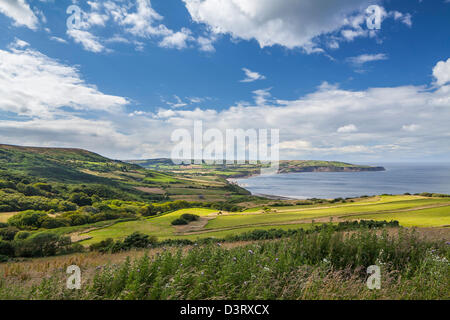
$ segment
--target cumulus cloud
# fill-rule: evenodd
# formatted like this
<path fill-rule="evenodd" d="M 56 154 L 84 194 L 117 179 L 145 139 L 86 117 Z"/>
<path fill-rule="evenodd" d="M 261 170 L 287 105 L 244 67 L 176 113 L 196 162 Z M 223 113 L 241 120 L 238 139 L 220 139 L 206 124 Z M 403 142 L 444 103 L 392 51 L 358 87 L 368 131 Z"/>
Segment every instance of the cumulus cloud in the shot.
<path fill-rule="evenodd" d="M 425 155 L 446 157 L 450 155 L 448 124 L 450 120 L 450 85 L 444 84 L 438 87 L 416 86 L 403 86 L 357 90 L 349 90 L 325 83 L 309 94 L 290 100 L 277 100 L 270 95 L 270 89 L 255 90 L 255 102 L 238 103 L 220 110 L 205 108 L 182 109 L 176 105 L 185 103 L 180 97 L 167 107 L 153 111 L 131 110 L 124 108 L 129 101 L 122 97 L 106 95 L 94 87 L 84 83 L 78 69 L 62 64 L 26 46 L 0 52 L 0 111 L 9 113 L 12 120 L 0 120 L 0 140 L 6 143 L 81 147 L 96 151 L 108 156 L 120 159 L 170 156 L 171 150 L 175 143 L 171 141 L 171 133 L 178 128 L 186 128 L 192 131 L 194 121 L 203 120 L 204 130 L 215 128 L 223 132 L 227 129 L 280 129 L 280 154 L 282 159 L 340 159 L 349 161 L 403 159 L 419 159 Z M 336 127 L 337 120 L 342 124 Z"/>
<path fill-rule="evenodd" d="M 372 36 L 376 33 L 365 28 L 366 16 L 366 10 L 369 5 L 379 4 L 383 1 L 363 0 L 347 0 L 343 1 L 325 0 L 287 0 L 283 1 L 273 0 L 183 0 L 192 18 L 196 22 L 206 24 L 215 34 L 228 34 L 235 38 L 247 40 L 256 40 L 261 47 L 280 45 L 290 49 L 297 48 L 302 48 L 308 53 L 323 52 L 318 43 L 323 35 L 330 38 L 333 34 L 332 41 L 325 41 L 330 45 L 336 48 L 340 39 L 350 41 L 357 37 L 364 36 Z M 383 18 L 391 17 L 407 24 L 411 22 L 411 15 L 399 13 L 386 13 L 382 7 Z"/>
<path fill-rule="evenodd" d="M 81 21 L 78 25 L 76 30 L 69 30 L 67 34 L 78 43 L 82 44 L 85 50 L 93 52 L 98 52 L 107 51 L 104 45 L 114 43 L 126 43 L 136 45 L 136 50 L 141 51 L 144 46 L 143 40 L 152 40 L 156 41 L 160 47 L 182 50 L 191 47 L 198 47 L 200 51 L 213 52 L 214 48 L 213 44 L 216 38 L 215 36 L 203 36 L 195 37 L 189 29 L 184 27 L 177 31 L 170 29 L 163 23 L 164 17 L 157 12 L 152 6 L 150 0 L 108 0 L 101 2 L 88 1 L 89 10 L 81 12 Z M 116 33 L 112 36 L 106 37 L 96 35 L 98 30 L 113 25 Z"/>
<path fill-rule="evenodd" d="M 64 107 L 68 107 L 79 110 L 90 110 L 117 111 L 128 103 L 126 98 L 103 94 L 95 87 L 85 83 L 77 69 L 63 64 L 31 48 L 24 41 L 16 40 L 8 50 L 0 50 L 0 110 L 28 116 L 53 117 L 54 113 Z"/>
<path fill-rule="evenodd" d="M 438 62 L 436 66 L 433 69 L 433 75 L 436 81 L 437 86 L 438 85 L 443 85 L 449 82 L 450 82 L 450 58 L 446 60 L 448 61 L 442 61 Z"/>
<path fill-rule="evenodd" d="M 183 49 L 187 47 L 187 43 L 188 41 L 192 41 L 194 39 L 191 35 L 191 31 L 185 28 L 184 27 L 181 31 L 173 33 L 164 37 L 162 41 L 158 44 L 162 47 L 166 48 L 170 48 Z"/>
<path fill-rule="evenodd" d="M 14 20 L 14 24 L 17 26 L 25 26 L 33 30 L 37 29 L 39 22 L 37 17 L 30 7 L 28 3 L 24 0 L 2 0 L 0 3 L 0 12 Z"/>
<path fill-rule="evenodd" d="M 246 78 L 240 81 L 241 82 L 253 82 L 257 80 L 261 80 L 266 79 L 266 77 L 257 72 L 252 71 L 247 68 L 242 68 L 243 72 L 244 71 Z"/>

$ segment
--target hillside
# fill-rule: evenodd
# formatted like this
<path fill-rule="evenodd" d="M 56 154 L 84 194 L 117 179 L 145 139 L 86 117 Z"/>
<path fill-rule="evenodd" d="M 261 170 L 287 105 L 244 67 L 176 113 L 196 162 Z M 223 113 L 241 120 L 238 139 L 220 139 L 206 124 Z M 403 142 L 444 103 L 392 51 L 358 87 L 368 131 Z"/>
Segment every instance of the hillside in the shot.
<path fill-rule="evenodd" d="M 38 183 L 63 184 L 67 190 L 94 184 L 110 190 L 111 197 L 123 200 L 155 201 L 172 200 L 194 200 L 223 201 L 232 196 L 242 194 L 248 194 L 245 190 L 229 185 L 227 181 L 221 178 L 191 179 L 184 177 L 176 177 L 172 174 L 159 172 L 147 169 L 137 165 L 110 159 L 86 150 L 67 148 L 49 148 L 14 146 L 1 144 L 0 149 L 0 188 L 2 184 L 6 186 L 22 183 L 32 189 L 33 184 Z M 40 191 L 27 192 L 26 196 L 40 196 Z"/>
<path fill-rule="evenodd" d="M 248 176 L 260 173 L 260 169 L 269 166 L 261 163 L 255 164 L 251 164 L 247 162 L 244 164 L 236 164 L 209 165 L 204 162 L 201 164 L 193 164 L 174 165 L 171 159 L 162 158 L 157 159 L 135 160 L 126 161 L 127 163 L 139 165 L 146 168 L 163 172 L 167 172 L 179 174 L 215 175 L 232 178 Z M 279 164 L 279 169 L 278 173 L 307 172 L 348 172 L 371 171 L 384 171 L 384 167 L 375 167 L 351 164 L 342 162 L 334 161 L 300 160 L 282 160 Z"/>
<path fill-rule="evenodd" d="M 3 170 L 13 173 L 23 174 L 62 182 L 107 182 L 96 175 L 88 174 L 90 172 L 110 172 L 119 171 L 126 172 L 132 170 L 140 169 L 138 166 L 108 159 L 95 153 L 80 149 L 62 148 L 50 148 L 28 147 L 5 145 L 0 145 L 0 171 Z"/>

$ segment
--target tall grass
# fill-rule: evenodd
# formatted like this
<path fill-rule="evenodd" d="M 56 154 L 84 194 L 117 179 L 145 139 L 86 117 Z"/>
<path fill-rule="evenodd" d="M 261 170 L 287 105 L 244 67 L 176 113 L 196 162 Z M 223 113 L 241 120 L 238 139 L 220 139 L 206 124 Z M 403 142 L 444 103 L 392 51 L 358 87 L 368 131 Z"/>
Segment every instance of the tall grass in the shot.
<path fill-rule="evenodd" d="M 128 258 L 124 263 L 100 267 L 91 278 L 84 281 L 82 290 L 72 291 L 65 289 L 64 278 L 56 274 L 25 290 L 18 279 L 15 283 L 0 282 L 0 298 L 71 299 L 450 299 L 450 293 L 450 250 L 447 244 L 421 240 L 414 232 L 401 230 L 397 236 L 389 236 L 387 232 L 362 231 L 354 232 L 336 232 L 330 228 L 313 234 L 299 234 L 287 239 L 259 242 L 226 250 L 220 244 L 209 244 L 205 246 L 192 246 L 189 250 L 163 251 L 151 257 L 147 256 L 132 260 Z M 366 286 L 366 268 L 373 264 L 380 265 L 382 273 L 382 286 L 380 290 L 369 290 Z"/>

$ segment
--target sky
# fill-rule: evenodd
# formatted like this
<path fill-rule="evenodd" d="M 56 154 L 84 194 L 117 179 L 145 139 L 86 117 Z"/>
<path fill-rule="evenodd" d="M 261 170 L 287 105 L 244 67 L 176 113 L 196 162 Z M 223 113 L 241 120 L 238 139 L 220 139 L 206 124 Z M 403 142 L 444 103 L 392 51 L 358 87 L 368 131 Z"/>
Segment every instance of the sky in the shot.
<path fill-rule="evenodd" d="M 37 146 L 83 148 L 116 159 L 136 159 L 169 157 L 175 144 L 170 138 L 175 129 L 192 129 L 193 122 L 201 120 L 205 129 L 280 129 L 280 159 L 313 159 L 371 163 L 418 161 L 448 161 L 450 155 L 450 4 L 448 0 L 169 0 L 0 0 L 0 143 Z"/>

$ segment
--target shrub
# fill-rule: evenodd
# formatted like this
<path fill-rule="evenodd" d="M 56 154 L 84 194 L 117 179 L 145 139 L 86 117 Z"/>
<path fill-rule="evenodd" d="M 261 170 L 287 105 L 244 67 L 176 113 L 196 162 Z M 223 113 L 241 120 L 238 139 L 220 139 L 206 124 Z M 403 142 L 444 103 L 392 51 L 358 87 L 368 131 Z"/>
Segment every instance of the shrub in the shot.
<path fill-rule="evenodd" d="M 195 221 L 199 220 L 199 216 L 194 214 L 182 214 L 180 218 L 185 220 L 189 222 Z"/>
<path fill-rule="evenodd" d="M 41 225 L 41 220 L 46 217 L 48 215 L 44 212 L 38 211 L 28 210 L 21 213 L 15 215 L 8 219 L 8 224 L 9 224 L 18 228 L 39 228 Z"/>
<path fill-rule="evenodd" d="M 84 193 L 82 192 L 78 192 L 80 193 L 74 193 L 70 195 L 69 201 L 74 203 L 78 205 L 79 206 L 88 206 L 92 205 L 92 201 L 90 197 Z"/>
<path fill-rule="evenodd" d="M 14 248 L 11 243 L 6 241 L 0 240 L 0 255 L 7 256 L 11 257 L 14 256 Z"/>
<path fill-rule="evenodd" d="M 38 257 L 51 256 L 69 251 L 71 243 L 70 237 L 65 237 L 59 236 L 55 234 L 47 232 L 41 232 L 32 237 L 28 237 L 28 238 L 24 240 L 16 241 L 16 255 L 26 257 Z"/>
<path fill-rule="evenodd" d="M 114 241 L 112 238 L 108 238 L 104 240 L 103 240 L 98 243 L 91 244 L 89 247 L 89 250 L 92 251 L 99 251 L 103 253 L 105 253 L 109 251 L 111 247 L 114 243 Z"/>
<path fill-rule="evenodd" d="M 6 227 L 8 228 L 4 228 L 0 229 L 0 237 L 4 240 L 9 241 L 13 240 L 17 232 L 20 230 L 15 227 Z"/>
<path fill-rule="evenodd" d="M 56 218 L 48 217 L 48 216 L 42 219 L 41 220 L 41 226 L 42 228 L 51 229 L 57 228 L 70 226 L 70 221 L 69 219 L 61 218 Z"/>
<path fill-rule="evenodd" d="M 66 211 L 73 211 L 77 209 L 77 205 L 71 202 L 67 201 L 60 201 L 58 205 L 58 210 L 61 211 L 65 212 Z"/>
<path fill-rule="evenodd" d="M 174 220 L 170 223 L 173 225 L 187 225 L 189 222 L 181 218 L 178 218 Z"/>
<path fill-rule="evenodd" d="M 156 238 L 155 237 L 151 237 L 148 235 L 137 232 L 134 232 L 134 233 L 128 236 L 124 239 L 123 244 L 125 248 L 145 248 L 152 244 L 156 242 Z"/>
<path fill-rule="evenodd" d="M 15 235 L 14 240 L 23 240 L 27 238 L 31 235 L 31 233 L 27 231 L 20 231 Z"/>
<path fill-rule="evenodd" d="M 157 238 L 153 236 L 146 235 L 139 232 L 136 232 L 126 237 L 123 241 L 118 240 L 115 243 L 113 239 L 109 238 L 98 243 L 92 245 L 88 248 L 92 251 L 99 251 L 103 253 L 109 252 L 111 253 L 115 253 L 120 251 L 129 250 L 133 248 L 146 248 L 152 245 L 157 244 Z"/>
<path fill-rule="evenodd" d="M 36 183 L 32 186 L 34 187 L 41 190 L 49 192 L 53 191 L 52 190 L 52 186 L 50 184 L 44 183 Z"/>

